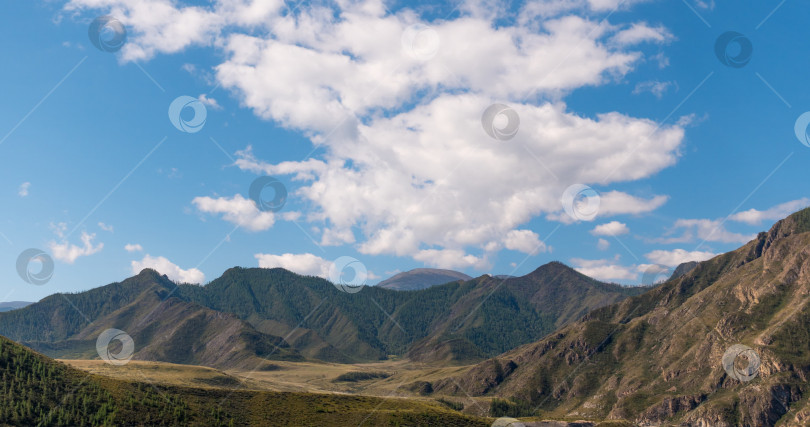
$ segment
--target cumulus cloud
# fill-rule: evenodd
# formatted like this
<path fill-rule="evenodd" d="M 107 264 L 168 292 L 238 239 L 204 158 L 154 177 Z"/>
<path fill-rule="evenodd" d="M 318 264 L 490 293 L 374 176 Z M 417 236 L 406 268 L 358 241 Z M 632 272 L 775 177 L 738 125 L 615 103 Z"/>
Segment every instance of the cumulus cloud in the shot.
<path fill-rule="evenodd" d="M 253 200 L 247 199 L 238 194 L 230 198 L 224 197 L 215 198 L 207 197 L 196 197 L 192 201 L 199 211 L 207 213 L 218 214 L 222 214 L 223 219 L 252 231 L 259 231 L 266 230 L 272 227 L 275 221 L 275 217 L 273 213 L 260 211 Z"/>
<path fill-rule="evenodd" d="M 318 276 L 316 277 L 328 278 L 332 261 L 328 261 L 318 256 L 309 253 L 299 254 L 285 253 L 281 255 L 265 254 L 254 254 L 254 256 L 258 261 L 259 267 L 264 268 L 283 268 L 301 275 Z"/>
<path fill-rule="evenodd" d="M 640 276 L 633 266 L 624 266 L 617 263 L 618 259 L 603 259 L 591 260 L 575 258 L 571 260 L 574 269 L 585 275 L 596 279 L 605 281 L 624 280 L 635 280 Z"/>
<path fill-rule="evenodd" d="M 772 207 L 766 210 L 762 210 L 752 209 L 734 214 L 730 218 L 731 220 L 752 225 L 758 225 L 765 221 L 775 221 L 783 218 L 797 211 L 810 206 L 810 198 L 802 198 L 800 199 L 787 202 Z"/>
<path fill-rule="evenodd" d="M 530 230 L 513 230 L 508 232 L 504 240 L 504 244 L 507 249 L 514 250 L 533 255 L 542 252 L 546 251 L 546 246 L 539 238 L 538 234 Z"/>
<path fill-rule="evenodd" d="M 629 232 L 629 229 L 626 224 L 616 221 L 611 221 L 611 222 L 599 225 L 594 228 L 591 232 L 592 234 L 600 236 L 616 236 L 625 234 Z"/>
<path fill-rule="evenodd" d="M 255 158 L 249 148 L 239 153 L 236 164 L 243 170 L 261 174 L 288 175 L 301 184 L 295 194 L 311 206 L 305 220 L 319 225 L 321 245 L 357 244 L 360 253 L 405 256 L 436 266 L 486 268 L 491 252 L 505 247 L 532 253 L 539 239 L 522 225 L 539 216 L 561 218 L 560 196 L 570 184 L 581 183 L 609 188 L 612 183 L 643 179 L 675 164 L 684 135 L 683 127 L 609 111 L 587 117 L 572 112 L 562 100 L 567 93 L 581 87 L 596 86 L 622 78 L 644 59 L 638 43 L 664 43 L 671 37 L 666 29 L 641 22 L 611 23 L 566 13 L 577 10 L 603 12 L 634 2 L 618 0 L 567 0 L 563 6 L 540 2 L 557 11 L 528 10 L 512 25 L 494 25 L 493 17 L 464 7 L 461 18 L 421 23 L 416 13 L 405 8 L 391 14 L 380 0 L 328 3 L 286 14 L 283 2 L 231 1 L 205 6 L 181 6 L 168 0 L 70 0 L 67 10 L 102 8 L 121 19 L 132 31 L 120 55 L 122 61 L 145 60 L 159 53 L 176 53 L 190 46 L 209 46 L 220 51 L 223 61 L 215 67 L 216 81 L 259 117 L 304 135 L 324 150 L 317 159 L 268 163 Z M 273 214 L 258 211 L 252 201 L 237 197 L 196 197 L 193 202 L 197 208 L 254 231 L 266 230 L 273 225 Z M 496 141 L 482 130 L 481 113 L 494 102 L 506 103 L 520 116 L 520 130 L 511 141 Z M 650 212 L 667 201 L 664 195 L 641 198 L 616 191 L 604 192 L 599 217 Z M 403 35 L 413 24 L 429 24 L 437 42 L 434 57 L 422 57 Z M 545 168 L 536 159 L 553 159 Z"/>
<path fill-rule="evenodd" d="M 81 238 L 82 245 L 80 246 L 64 241 L 60 243 L 53 241 L 49 242 L 49 247 L 54 258 L 61 261 L 69 264 L 73 264 L 77 258 L 84 256 L 90 256 L 102 250 L 104 245 L 103 243 L 93 244 L 93 241 L 96 237 L 95 233 L 89 234 L 86 232 L 81 232 Z"/>
<path fill-rule="evenodd" d="M 662 264 L 670 267 L 674 267 L 682 263 L 692 261 L 704 261 L 712 258 L 719 254 L 706 251 L 687 251 L 683 249 L 676 249 L 671 251 L 663 250 L 656 250 L 644 255 L 647 259 L 656 264 Z"/>
<path fill-rule="evenodd" d="M 125 244 L 124 249 L 128 252 L 132 253 L 133 252 L 139 252 L 144 250 L 140 244 Z"/>
<path fill-rule="evenodd" d="M 597 248 L 602 251 L 606 250 L 610 248 L 610 242 L 602 238 L 599 238 L 597 242 Z"/>
<path fill-rule="evenodd" d="M 144 269 L 149 268 L 153 269 L 167 276 L 171 280 L 178 283 L 183 283 L 200 284 L 204 282 L 205 278 L 204 274 L 199 270 L 195 268 L 184 270 L 166 258 L 161 256 L 156 257 L 146 254 L 142 260 L 138 261 L 135 260 L 131 261 L 131 270 L 132 274 L 137 274 Z"/>
<path fill-rule="evenodd" d="M 711 242 L 734 243 L 745 243 L 753 239 L 756 234 L 744 234 L 732 232 L 726 229 L 724 221 L 720 220 L 700 219 L 678 219 L 674 225 L 674 230 L 683 229 L 683 234 L 678 237 L 659 239 L 661 243 L 676 243 L 692 241 L 696 238 L 705 241 Z"/>
<path fill-rule="evenodd" d="M 97 226 L 98 225 L 102 230 L 109 232 L 114 232 L 114 227 L 110 225 L 106 224 L 102 222 L 98 222 Z"/>

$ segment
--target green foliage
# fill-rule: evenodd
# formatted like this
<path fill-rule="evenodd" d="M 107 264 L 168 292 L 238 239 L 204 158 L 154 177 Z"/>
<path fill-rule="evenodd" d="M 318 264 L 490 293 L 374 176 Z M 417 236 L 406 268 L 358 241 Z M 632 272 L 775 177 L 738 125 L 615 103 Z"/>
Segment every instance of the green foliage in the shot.
<path fill-rule="evenodd" d="M 375 379 L 382 379 L 390 377 L 390 374 L 383 372 L 347 372 L 336 377 L 332 382 L 354 382 L 365 381 Z"/>
<path fill-rule="evenodd" d="M 510 417 L 514 418 L 534 416 L 536 412 L 535 408 L 528 402 L 502 399 L 493 399 L 490 404 L 490 416 L 495 417 Z"/>

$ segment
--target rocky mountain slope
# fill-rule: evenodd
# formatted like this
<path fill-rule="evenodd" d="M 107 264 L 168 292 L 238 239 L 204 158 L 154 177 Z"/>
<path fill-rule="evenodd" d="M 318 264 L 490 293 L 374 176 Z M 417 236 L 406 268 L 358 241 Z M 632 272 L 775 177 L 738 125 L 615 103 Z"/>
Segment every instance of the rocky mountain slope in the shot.
<path fill-rule="evenodd" d="M 793 214 L 739 249 L 698 264 L 696 268 L 644 294 L 596 310 L 543 339 L 481 363 L 459 377 L 442 380 L 431 385 L 436 393 L 505 396 L 511 413 L 587 419 L 624 419 L 639 425 L 750 426 L 810 425 L 808 398 L 810 371 L 810 209 Z M 739 345 L 750 347 L 752 351 L 739 352 Z"/>

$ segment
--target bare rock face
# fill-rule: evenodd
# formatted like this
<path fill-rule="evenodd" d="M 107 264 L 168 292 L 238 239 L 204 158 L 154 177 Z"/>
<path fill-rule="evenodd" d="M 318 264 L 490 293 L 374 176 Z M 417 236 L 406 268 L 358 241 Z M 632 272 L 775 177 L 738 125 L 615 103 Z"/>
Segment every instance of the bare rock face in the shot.
<path fill-rule="evenodd" d="M 470 393 L 511 399 L 537 409 L 547 418 L 581 416 L 591 419 L 619 419 L 635 425 L 737 426 L 810 425 L 810 252 L 810 208 L 785 218 L 741 248 L 706 261 L 646 293 L 596 310 L 540 341 L 518 348 L 498 358 L 516 362 L 515 370 L 501 381 L 494 381 L 490 361 L 477 364 L 462 375 L 468 384 L 481 384 Z M 724 354 L 735 345 L 751 348 L 750 354 L 741 360 L 732 355 L 733 365 L 723 364 Z M 737 369 L 747 369 L 751 360 L 758 360 L 751 376 L 739 377 Z"/>

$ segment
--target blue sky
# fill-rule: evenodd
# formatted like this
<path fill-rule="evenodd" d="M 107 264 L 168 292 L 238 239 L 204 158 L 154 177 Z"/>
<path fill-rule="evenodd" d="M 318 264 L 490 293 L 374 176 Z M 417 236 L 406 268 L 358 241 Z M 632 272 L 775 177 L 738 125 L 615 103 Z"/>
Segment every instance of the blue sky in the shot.
<path fill-rule="evenodd" d="M 37 300 L 52 293 L 79 291 L 126 278 L 142 267 L 155 267 L 176 280 L 208 282 L 231 266 L 283 266 L 302 273 L 327 276 L 332 261 L 346 255 L 362 261 L 371 284 L 396 272 L 424 266 L 456 269 L 471 274 L 525 274 L 547 262 L 558 259 L 602 280 L 636 285 L 655 263 L 669 266 L 733 249 L 786 214 L 809 204 L 805 183 L 810 150 L 794 136 L 795 120 L 810 108 L 806 54 L 810 49 L 807 6 L 797 1 L 753 2 L 571 0 L 564 2 L 467 2 L 442 4 L 366 1 L 329 3 L 261 1 L 171 2 L 165 0 L 105 1 L 1 2 L 0 48 L 6 61 L 0 72 L 0 248 L 1 300 Z M 94 48 L 87 33 L 93 19 L 108 14 L 121 22 L 128 35 L 122 50 L 112 53 Z M 179 96 L 190 96 L 206 107 L 205 125 L 195 134 L 178 130 L 168 118 L 169 105 Z M 15 268 L 20 253 L 37 247 L 55 260 L 53 275 L 43 286 L 26 283 Z M 261 211 L 248 195 L 251 182 L 267 174 L 284 183 L 289 196 L 280 211 Z M 514 110 L 521 120 L 514 138 L 491 138 L 481 124 L 482 112 L 497 102 Z M 717 38 L 734 30 L 750 41 L 754 50 L 743 67 L 725 66 L 714 52 Z M 590 187 L 601 197 L 594 219 L 568 216 L 560 198 L 575 183 Z"/>

